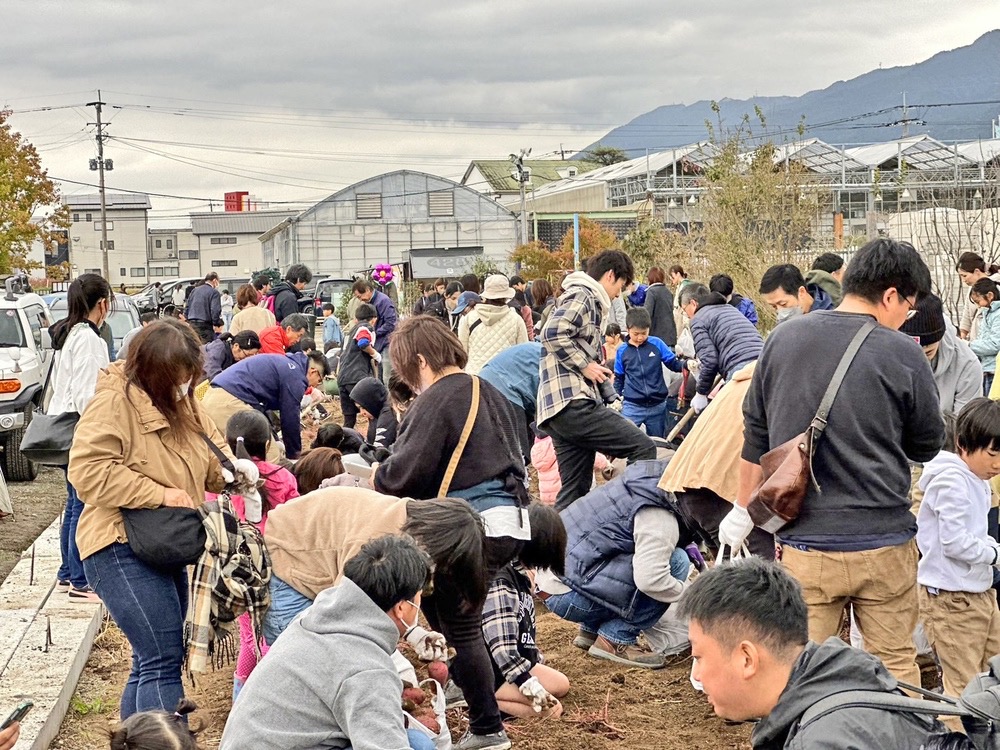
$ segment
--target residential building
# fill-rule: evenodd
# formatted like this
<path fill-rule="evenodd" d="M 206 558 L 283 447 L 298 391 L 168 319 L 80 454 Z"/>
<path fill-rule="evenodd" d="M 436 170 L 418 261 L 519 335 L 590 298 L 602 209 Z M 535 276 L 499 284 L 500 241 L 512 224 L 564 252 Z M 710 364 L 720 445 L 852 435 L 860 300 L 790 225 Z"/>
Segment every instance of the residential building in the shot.
<path fill-rule="evenodd" d="M 248 277 L 251 273 L 271 264 L 263 260 L 259 236 L 297 214 L 298 210 L 262 210 L 246 211 L 241 209 L 218 212 L 191 213 L 191 223 L 192 245 L 181 252 L 181 261 L 197 261 L 197 266 L 192 265 L 192 275 L 204 275 L 214 271 L 224 277 Z"/>
<path fill-rule="evenodd" d="M 148 279 L 147 268 L 147 246 L 148 212 L 151 207 L 148 195 L 143 194 L 106 193 L 106 203 L 109 273 L 109 282 L 116 288 L 122 283 L 130 287 L 146 285 Z M 103 273 L 103 254 L 101 220 L 101 200 L 98 194 L 64 196 L 63 201 L 69 210 L 72 223 L 69 232 L 69 258 L 73 277 L 82 273 Z"/>

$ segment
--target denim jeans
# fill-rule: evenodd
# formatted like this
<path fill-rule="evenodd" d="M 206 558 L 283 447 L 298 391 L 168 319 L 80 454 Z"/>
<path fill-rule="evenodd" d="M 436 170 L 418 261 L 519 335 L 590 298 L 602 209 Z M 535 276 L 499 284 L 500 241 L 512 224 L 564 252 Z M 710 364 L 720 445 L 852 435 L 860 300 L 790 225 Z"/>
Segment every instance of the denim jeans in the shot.
<path fill-rule="evenodd" d="M 666 421 L 666 415 L 667 411 L 665 402 L 649 406 L 641 406 L 627 400 L 623 402 L 621 415 L 639 427 L 645 426 L 646 434 L 652 437 L 665 437 Z"/>
<path fill-rule="evenodd" d="M 312 604 L 312 600 L 302 594 L 276 576 L 272 574 L 270 585 L 271 603 L 266 612 L 262 625 L 262 633 L 265 641 L 269 646 L 273 646 L 278 637 L 298 615 Z"/>
<path fill-rule="evenodd" d="M 120 712 L 123 720 L 137 712 L 149 710 L 162 710 L 172 713 L 184 694 L 181 676 L 184 654 L 183 626 L 188 602 L 187 570 L 163 571 L 151 567 L 137 558 L 128 544 L 115 543 L 86 558 L 83 563 L 89 583 L 101 598 L 115 622 L 125 635 L 131 646 L 133 654 L 131 671 L 121 699 Z"/>
<path fill-rule="evenodd" d="M 87 585 L 87 579 L 76 541 L 76 535 L 79 519 L 83 509 L 83 504 L 74 488 L 67 479 L 66 483 L 67 491 L 67 499 L 64 511 L 60 533 L 61 564 L 56 577 L 61 581 L 70 581 L 73 588 L 84 589 Z M 64 474 L 67 467 L 63 467 Z"/>

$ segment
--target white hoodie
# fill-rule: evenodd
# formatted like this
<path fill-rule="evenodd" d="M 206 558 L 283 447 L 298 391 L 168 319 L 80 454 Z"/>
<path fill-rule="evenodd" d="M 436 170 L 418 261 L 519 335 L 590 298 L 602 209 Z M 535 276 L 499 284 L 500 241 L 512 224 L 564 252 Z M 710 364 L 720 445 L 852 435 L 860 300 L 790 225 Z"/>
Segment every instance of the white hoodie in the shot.
<path fill-rule="evenodd" d="M 109 365 L 109 353 L 107 343 L 94 330 L 90 322 L 80 322 L 70 330 L 62 347 L 56 354 L 53 366 L 55 370 L 52 377 L 53 394 L 47 410 L 51 416 L 69 412 L 83 413 L 87 405 L 94 396 L 98 374 Z"/>
<path fill-rule="evenodd" d="M 982 593 L 992 586 L 992 564 L 1000 547 L 988 534 L 987 524 L 991 495 L 989 483 L 977 477 L 960 457 L 952 453 L 943 451 L 924 466 L 918 487 L 925 492 L 918 514 L 917 543 L 922 556 L 918 564 L 917 581 L 921 585 L 951 592 Z"/>

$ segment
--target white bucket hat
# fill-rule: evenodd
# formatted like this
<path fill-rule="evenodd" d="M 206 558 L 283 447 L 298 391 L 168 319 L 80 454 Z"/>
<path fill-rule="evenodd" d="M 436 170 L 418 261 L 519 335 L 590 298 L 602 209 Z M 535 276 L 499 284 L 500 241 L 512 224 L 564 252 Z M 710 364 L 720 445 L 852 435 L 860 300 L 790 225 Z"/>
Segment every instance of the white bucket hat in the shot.
<path fill-rule="evenodd" d="M 515 294 L 515 290 L 510 286 L 507 278 L 501 274 L 489 275 L 485 280 L 481 295 L 484 300 L 511 300 Z"/>

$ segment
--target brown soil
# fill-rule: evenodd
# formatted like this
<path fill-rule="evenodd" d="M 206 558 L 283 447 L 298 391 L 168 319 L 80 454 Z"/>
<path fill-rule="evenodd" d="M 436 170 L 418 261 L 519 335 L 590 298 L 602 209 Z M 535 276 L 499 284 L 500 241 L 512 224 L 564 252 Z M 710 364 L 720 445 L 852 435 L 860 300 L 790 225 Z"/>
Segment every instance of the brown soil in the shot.
<path fill-rule="evenodd" d="M 65 478 L 61 469 L 42 468 L 35 481 L 23 483 L 8 483 L 14 513 L 13 517 L 0 520 L 0 583 L 4 580 L 19 559 L 22 551 L 30 546 L 42 531 L 51 524 L 65 506 L 66 498 Z"/>

